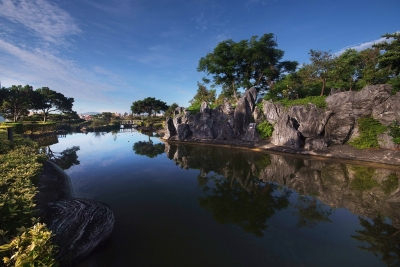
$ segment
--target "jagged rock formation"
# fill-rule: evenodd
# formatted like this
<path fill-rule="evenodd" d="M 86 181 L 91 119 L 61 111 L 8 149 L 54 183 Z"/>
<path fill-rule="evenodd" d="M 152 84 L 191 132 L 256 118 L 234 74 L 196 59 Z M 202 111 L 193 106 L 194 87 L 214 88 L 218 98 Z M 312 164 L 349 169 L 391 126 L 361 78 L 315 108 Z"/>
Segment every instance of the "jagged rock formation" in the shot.
<path fill-rule="evenodd" d="M 316 150 L 324 149 L 332 144 L 343 144 L 356 137 L 358 133 L 357 119 L 372 116 L 386 126 L 395 120 L 400 121 L 400 93 L 391 96 L 392 86 L 386 84 L 367 86 L 358 92 L 332 89 L 330 95 L 326 98 L 327 106 L 325 110 L 310 103 L 306 106 L 293 106 L 287 109 L 279 103 L 263 100 L 262 103 L 263 111 L 255 106 L 257 94 L 255 87 L 247 90 L 234 109 L 231 105 L 227 103 L 214 109 L 210 109 L 206 103 L 202 104 L 200 112 L 194 116 L 178 107 L 175 118 L 167 118 L 165 139 L 174 140 L 218 139 L 223 140 L 237 139 L 252 142 L 259 141 L 259 136 L 255 129 L 257 124 L 265 120 L 274 125 L 274 131 L 271 138 L 271 143 L 275 145 L 292 147 L 297 149 Z M 396 148 L 390 141 L 387 134 L 380 137 L 382 148 Z"/>
<path fill-rule="evenodd" d="M 52 240 L 58 247 L 58 252 L 55 259 L 60 262 L 62 266 L 72 266 L 90 254 L 95 247 L 110 236 L 114 225 L 115 218 L 113 213 L 109 207 L 104 204 L 94 201 L 86 199 L 69 199 L 61 200 L 57 202 L 49 204 L 42 217 L 45 222 L 54 235 Z"/>

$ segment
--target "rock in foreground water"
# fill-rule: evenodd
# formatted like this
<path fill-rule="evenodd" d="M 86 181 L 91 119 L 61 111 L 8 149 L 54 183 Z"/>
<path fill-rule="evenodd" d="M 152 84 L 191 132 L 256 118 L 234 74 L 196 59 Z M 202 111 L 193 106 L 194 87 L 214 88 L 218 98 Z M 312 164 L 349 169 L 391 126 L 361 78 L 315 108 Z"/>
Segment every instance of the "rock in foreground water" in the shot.
<path fill-rule="evenodd" d="M 86 199 L 66 199 L 48 205 L 43 215 L 44 221 L 55 236 L 53 238 L 53 242 L 58 246 L 59 250 L 56 257 L 62 266 L 73 266 L 73 264 L 83 259 L 99 244 L 110 236 L 115 222 L 115 217 L 111 209 L 105 204 Z"/>

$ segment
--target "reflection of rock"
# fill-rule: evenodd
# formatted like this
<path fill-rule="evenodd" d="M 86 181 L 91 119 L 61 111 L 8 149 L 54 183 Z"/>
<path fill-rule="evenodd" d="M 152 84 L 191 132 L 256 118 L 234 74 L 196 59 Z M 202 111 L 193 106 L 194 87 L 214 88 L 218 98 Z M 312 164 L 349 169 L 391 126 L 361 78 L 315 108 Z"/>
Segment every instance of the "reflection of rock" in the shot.
<path fill-rule="evenodd" d="M 90 200 L 84 199 L 67 199 L 50 204 L 44 212 L 43 219 L 54 235 L 53 241 L 59 248 L 56 258 L 64 265 L 71 265 L 84 258 L 100 243 L 108 238 L 112 231 L 115 219 L 113 213 L 109 207 L 104 204 Z"/>
<path fill-rule="evenodd" d="M 378 213 L 391 217 L 394 222 L 400 222 L 400 212 L 396 213 L 389 207 L 400 205 L 399 181 L 400 173 L 385 169 L 373 169 L 369 167 L 345 165 L 345 164 L 306 160 L 299 158 L 237 150 L 219 147 L 213 147 L 178 144 L 180 145 L 166 144 L 166 155 L 183 168 L 200 170 L 201 177 L 207 176 L 208 173 L 213 172 L 238 182 L 246 191 L 251 192 L 255 186 L 254 177 L 264 182 L 272 182 L 287 186 L 305 195 L 315 196 L 321 201 L 329 206 L 339 208 L 344 207 L 349 209 L 352 213 L 372 218 Z M 400 223 L 396 224 L 400 227 Z"/>

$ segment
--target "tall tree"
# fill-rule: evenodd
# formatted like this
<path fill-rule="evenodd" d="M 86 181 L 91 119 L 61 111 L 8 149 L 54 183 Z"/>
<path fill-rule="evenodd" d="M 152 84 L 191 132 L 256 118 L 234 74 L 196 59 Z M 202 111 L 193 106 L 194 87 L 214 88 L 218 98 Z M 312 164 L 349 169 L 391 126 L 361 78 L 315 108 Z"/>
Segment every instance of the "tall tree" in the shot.
<path fill-rule="evenodd" d="M 197 82 L 198 87 L 196 95 L 188 102 L 193 106 L 200 106 L 202 102 L 208 102 L 206 103 L 211 104 L 215 101 L 216 97 L 216 90 L 214 89 L 209 90 L 204 84 Z"/>
<path fill-rule="evenodd" d="M 344 88 L 351 90 L 354 89 L 355 85 L 361 76 L 361 68 L 360 61 L 361 63 L 361 58 L 359 54 L 356 50 L 352 49 L 347 49 L 346 51 L 337 57 L 335 57 L 333 61 L 334 67 L 332 78 L 333 78 L 335 87 Z"/>
<path fill-rule="evenodd" d="M 389 78 L 389 74 L 390 70 L 389 67 L 384 67 L 378 68 L 379 59 L 380 55 L 380 52 L 378 48 L 371 48 L 360 51 L 361 76 L 358 84 L 359 87 L 364 87 L 365 85 L 382 84 L 386 83 Z"/>
<path fill-rule="evenodd" d="M 219 43 L 213 51 L 200 59 L 197 70 L 212 76 L 213 86 L 217 85 L 222 87 L 223 93 L 227 95 L 231 93 L 236 100 L 238 99 L 237 93 L 239 88 L 247 89 L 253 86 L 259 91 L 273 89 L 275 82 L 280 78 L 283 73 L 295 71 L 298 63 L 294 61 L 281 61 L 285 52 L 277 48 L 277 44 L 272 33 L 259 37 L 254 35 L 250 40 L 243 40 L 237 43 L 230 39 Z"/>
<path fill-rule="evenodd" d="M 333 58 L 329 51 L 325 51 L 315 50 L 311 49 L 309 53 L 311 64 L 305 64 L 303 67 L 305 78 L 311 81 L 320 81 L 322 84 L 321 92 L 320 95 L 324 95 L 325 91 L 326 84 L 329 78 L 331 78 L 333 69 L 334 69 Z"/>
<path fill-rule="evenodd" d="M 21 115 L 27 115 L 29 110 L 32 106 L 31 102 L 33 94 L 33 90 L 32 86 L 26 85 L 25 86 L 19 85 L 17 86 L 15 85 L 10 86 L 12 87 L 6 88 L 3 87 L 0 91 L 1 91 L 2 100 L 0 112 L 7 118 L 17 122 Z"/>
<path fill-rule="evenodd" d="M 58 111 L 63 113 L 66 112 L 72 112 L 72 110 L 74 99 L 72 98 L 65 97 L 63 94 L 50 89 L 47 87 L 43 87 L 35 90 L 36 93 L 33 105 L 36 110 L 41 110 L 43 115 L 43 121 L 46 122 L 49 114 L 53 111 Z"/>

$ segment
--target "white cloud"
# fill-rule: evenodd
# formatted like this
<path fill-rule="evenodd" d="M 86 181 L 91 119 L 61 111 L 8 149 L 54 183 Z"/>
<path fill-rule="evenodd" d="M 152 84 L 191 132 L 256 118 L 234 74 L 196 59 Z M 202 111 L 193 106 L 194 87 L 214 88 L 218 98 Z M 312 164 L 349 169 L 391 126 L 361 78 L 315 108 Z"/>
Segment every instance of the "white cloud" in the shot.
<path fill-rule="evenodd" d="M 48 42 L 57 43 L 64 40 L 65 37 L 71 35 L 80 33 L 81 31 L 71 16 L 66 12 L 54 4 L 44 0 L 2 0 L 0 3 L 0 15 L 10 21 L 21 25 L 33 31 L 41 38 Z"/>

